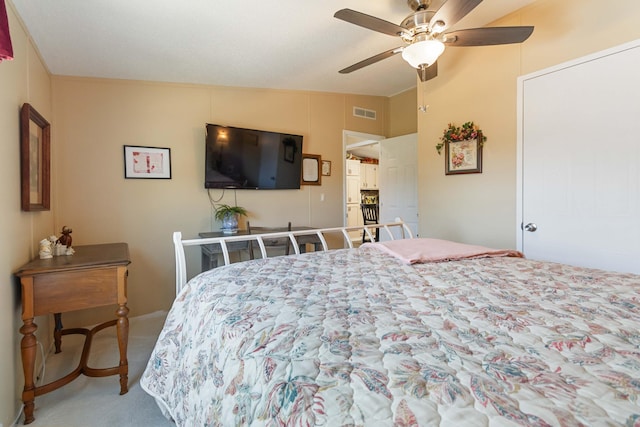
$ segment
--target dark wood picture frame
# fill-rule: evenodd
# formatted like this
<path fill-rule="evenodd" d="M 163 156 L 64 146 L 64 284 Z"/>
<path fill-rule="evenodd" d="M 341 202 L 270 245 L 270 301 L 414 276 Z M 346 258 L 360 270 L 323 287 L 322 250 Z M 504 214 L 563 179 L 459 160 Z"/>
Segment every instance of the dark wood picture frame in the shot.
<path fill-rule="evenodd" d="M 479 132 L 477 138 L 473 140 L 455 141 L 452 142 L 448 141 L 445 142 L 445 175 L 461 174 L 482 173 L 482 145 L 483 137 Z"/>
<path fill-rule="evenodd" d="M 302 153 L 302 160 L 301 185 L 321 185 L 321 180 L 322 176 L 321 171 L 321 155 L 307 154 Z"/>
<path fill-rule="evenodd" d="M 20 154 L 21 176 L 21 210 L 26 211 L 45 211 L 50 209 L 50 123 L 29 104 L 24 103 L 20 112 Z"/>

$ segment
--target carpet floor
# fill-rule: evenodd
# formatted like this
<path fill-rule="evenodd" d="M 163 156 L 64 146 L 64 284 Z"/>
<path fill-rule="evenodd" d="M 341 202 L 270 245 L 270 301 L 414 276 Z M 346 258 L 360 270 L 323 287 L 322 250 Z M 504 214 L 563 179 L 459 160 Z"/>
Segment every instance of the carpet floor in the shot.
<path fill-rule="evenodd" d="M 139 381 L 166 317 L 167 312 L 158 312 L 131 318 L 128 345 L 129 379 L 129 393 L 120 396 L 119 375 L 100 378 L 81 376 L 64 386 L 52 392 L 36 397 L 34 414 L 36 419 L 30 426 L 35 427 L 82 427 L 145 426 L 162 427 L 175 425 L 162 415 L 154 399 L 141 389 Z M 76 368 L 79 362 L 84 340 L 83 335 L 67 335 L 62 338 L 62 353 L 48 355 L 43 380 L 38 380 L 38 385 L 45 384 L 63 376 Z M 88 366 L 94 368 L 118 366 L 118 350 L 115 327 L 110 327 L 101 331 L 94 336 L 89 357 Z M 17 425 L 23 425 L 25 415 L 21 415 Z"/>

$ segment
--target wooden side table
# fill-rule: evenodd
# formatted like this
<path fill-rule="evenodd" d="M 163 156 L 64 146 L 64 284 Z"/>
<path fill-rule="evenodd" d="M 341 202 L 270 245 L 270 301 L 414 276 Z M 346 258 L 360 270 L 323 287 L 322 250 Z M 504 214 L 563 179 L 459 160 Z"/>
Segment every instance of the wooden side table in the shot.
<path fill-rule="evenodd" d="M 82 374 L 93 377 L 101 377 L 120 374 L 120 395 L 128 392 L 128 363 L 127 359 L 128 323 L 127 291 L 126 287 L 127 267 L 130 262 L 127 243 L 108 244 L 74 246 L 75 254 L 70 256 L 59 256 L 48 259 L 36 259 L 24 265 L 15 273 L 20 279 L 22 291 L 22 314 L 23 326 L 19 329 L 23 336 L 21 343 L 21 354 L 25 382 L 22 397 L 24 405 L 25 425 L 36 420 L 33 414 L 35 397 L 47 393 L 67 384 Z M 69 334 L 85 334 L 85 342 L 78 367 L 73 371 L 62 378 L 41 386 L 36 386 L 33 379 L 36 354 L 36 338 L 34 334 L 37 328 L 33 317 L 54 313 L 56 322 L 54 337 L 57 354 L 61 350 L 61 336 Z M 109 326 L 116 326 L 120 359 L 117 367 L 95 369 L 87 366 L 91 341 L 94 334 Z M 82 328 L 62 329 L 61 313 L 107 305 L 116 304 L 116 319 L 105 322 L 90 330 Z"/>

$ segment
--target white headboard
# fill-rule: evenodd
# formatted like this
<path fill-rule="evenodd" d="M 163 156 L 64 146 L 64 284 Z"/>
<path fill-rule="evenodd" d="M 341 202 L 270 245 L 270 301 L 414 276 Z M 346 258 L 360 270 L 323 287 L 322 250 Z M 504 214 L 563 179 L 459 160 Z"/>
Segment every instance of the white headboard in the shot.
<path fill-rule="evenodd" d="M 322 244 L 323 251 L 329 250 L 325 237 L 328 234 L 342 234 L 348 247 L 353 248 L 350 232 L 363 231 L 369 237 L 370 241 L 374 241 L 374 234 L 377 228 L 386 231 L 386 236 L 381 236 L 381 240 L 394 240 L 399 236 L 403 238 L 414 238 L 410 228 L 400 218 L 396 218 L 396 222 L 381 224 L 372 224 L 364 226 L 337 227 L 331 228 L 300 230 L 260 234 L 238 235 L 232 235 L 221 237 L 189 239 L 182 240 L 182 233 L 178 231 L 173 233 L 173 237 L 176 265 L 176 295 L 181 291 L 187 281 L 187 274 L 185 253 L 184 246 L 197 246 L 211 244 L 220 244 L 225 265 L 230 264 L 229 252 L 227 246 L 228 242 L 253 241 L 257 242 L 263 259 L 268 257 L 263 239 L 272 239 L 288 237 L 296 254 L 300 253 L 299 247 L 296 237 L 306 235 L 316 235 Z M 391 231 L 395 228 L 400 231 L 396 235 Z"/>

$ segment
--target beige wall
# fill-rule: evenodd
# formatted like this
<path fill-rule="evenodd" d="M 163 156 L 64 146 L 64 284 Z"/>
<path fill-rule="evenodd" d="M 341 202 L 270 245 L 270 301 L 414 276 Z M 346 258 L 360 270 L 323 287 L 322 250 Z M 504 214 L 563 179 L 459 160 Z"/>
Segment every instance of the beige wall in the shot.
<path fill-rule="evenodd" d="M 386 137 L 394 137 L 418 132 L 417 131 L 418 123 L 417 104 L 418 106 L 417 92 L 416 87 L 389 98 L 389 111 Z"/>
<path fill-rule="evenodd" d="M 203 188 L 205 123 L 212 123 L 294 133 L 304 135 L 303 151 L 333 161 L 332 176 L 322 178 L 322 186 L 304 186 L 299 190 L 245 190 L 233 191 L 211 190 L 210 197 L 223 203 L 237 204 L 248 209 L 252 223 L 263 225 L 282 225 L 290 221 L 295 225 L 332 226 L 342 224 L 342 130 L 347 129 L 368 133 L 385 134 L 388 98 L 324 93 L 153 83 L 82 78 L 54 77 L 52 81 L 57 163 L 55 169 L 57 196 L 53 202 L 56 210 L 56 229 L 66 225 L 72 228 L 74 245 L 121 241 L 128 242 L 131 254 L 128 294 L 131 316 L 168 308 L 174 296 L 174 271 L 171 233 L 178 230 L 186 237 L 196 237 L 198 232 L 219 229 L 219 224 L 212 220 L 212 209 L 207 191 Z M 171 148 L 172 180 L 123 179 L 123 148 L 124 144 Z M 66 324 L 87 324 L 113 312 L 112 307 L 85 313 L 69 313 Z M 376 121 L 352 117 L 353 105 L 376 110 L 379 114 Z M 193 248 L 190 258 L 198 263 L 197 250 Z"/>
<path fill-rule="evenodd" d="M 0 395 L 0 423 L 9 427 L 18 413 L 23 382 L 19 349 L 21 336 L 18 332 L 21 322 L 19 283 L 12 277 L 14 271 L 37 254 L 37 242 L 53 232 L 53 211 L 28 213 L 20 211 L 19 110 L 23 103 L 28 102 L 51 123 L 52 117 L 49 75 L 21 25 L 11 4 L 7 2 L 9 23 L 15 60 L 0 62 L 0 180 L 2 184 L 2 202 L 0 206 L 0 230 L 4 244 L 0 245 L 0 274 L 3 279 L 0 288 L 0 349 Z M 48 322 L 46 317 L 35 319 L 39 329 L 37 336 L 46 349 L 49 344 Z"/>
<path fill-rule="evenodd" d="M 600 0 L 540 0 L 531 5 L 493 24 L 496 25 L 535 25 L 534 34 L 523 45 L 463 48 L 448 48 L 439 61 L 439 76 L 419 87 L 430 105 L 427 114 L 419 114 L 419 166 L 420 228 L 425 236 L 445 238 L 497 247 L 516 247 L 516 115 L 517 77 L 538 70 L 633 40 L 640 37 L 640 3 L 636 0 L 619 0 L 602 5 Z M 448 122 L 461 123 L 472 120 L 481 127 L 488 139 L 484 147 L 483 174 L 444 176 L 444 156 L 439 156 L 434 148 Z"/>

